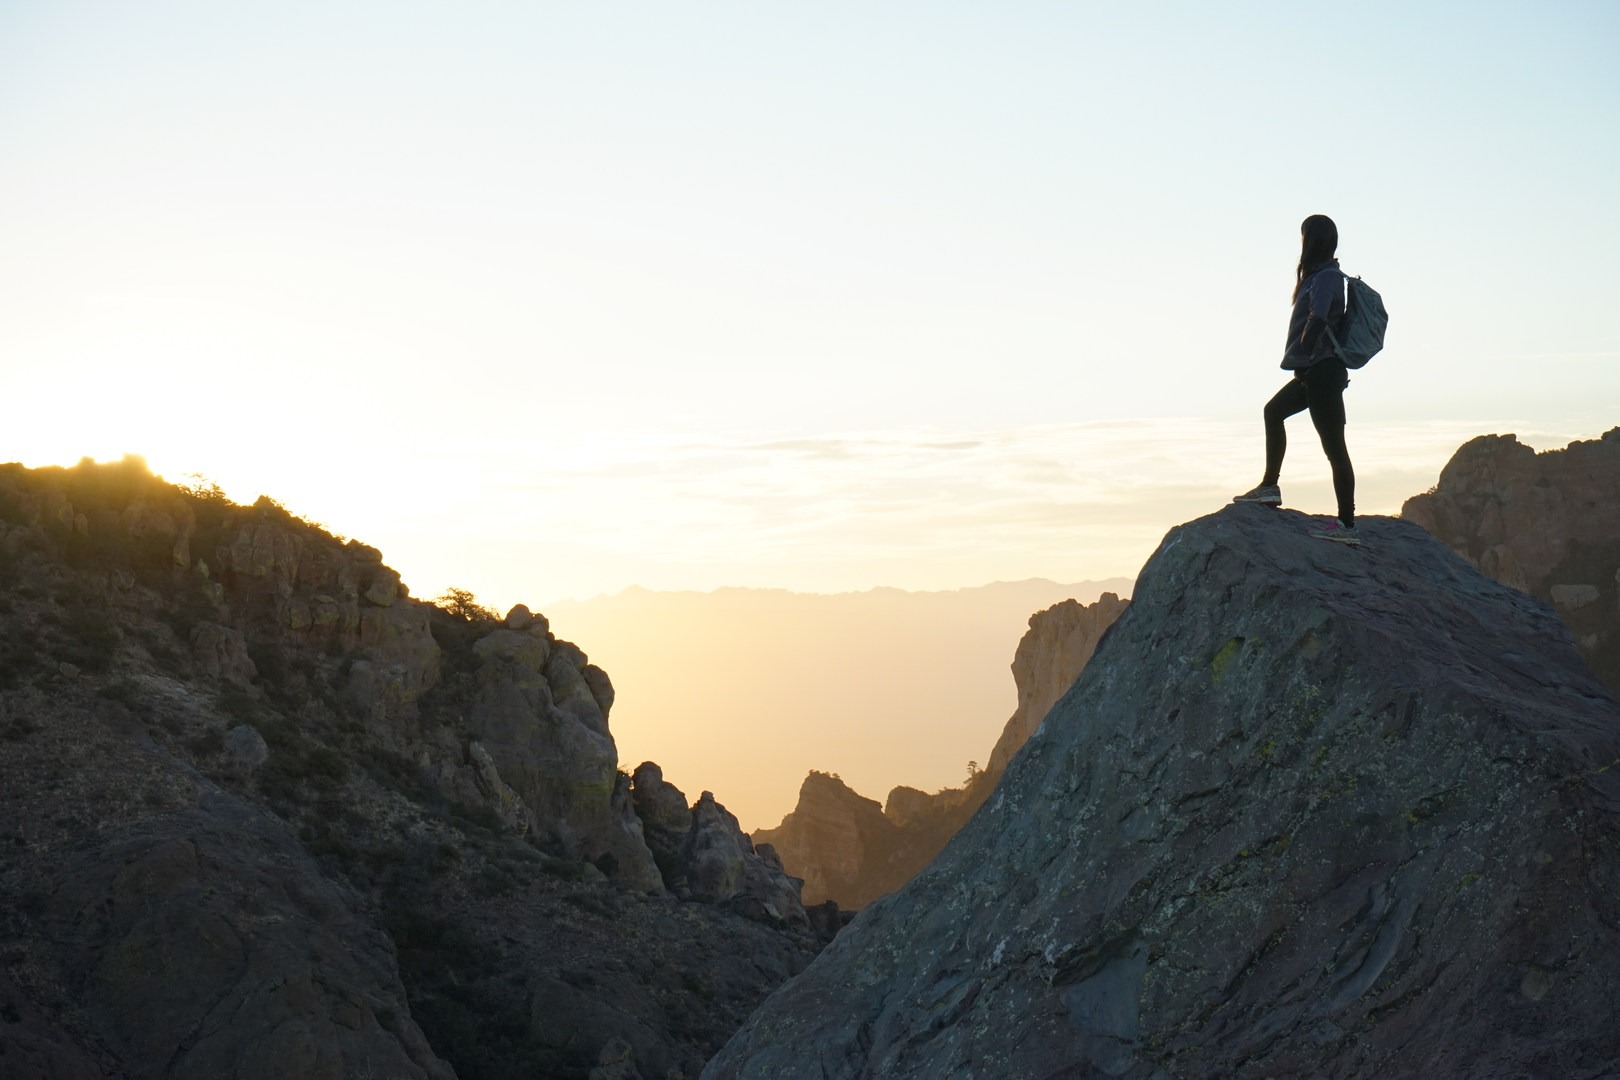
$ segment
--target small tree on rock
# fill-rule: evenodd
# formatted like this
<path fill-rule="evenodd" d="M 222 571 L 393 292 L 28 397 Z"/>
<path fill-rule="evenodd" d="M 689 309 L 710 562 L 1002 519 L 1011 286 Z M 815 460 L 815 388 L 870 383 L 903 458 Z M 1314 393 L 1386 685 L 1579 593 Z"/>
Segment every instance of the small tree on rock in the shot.
<path fill-rule="evenodd" d="M 470 623 L 491 622 L 499 622 L 499 616 L 492 610 L 479 603 L 474 593 L 466 589 L 451 587 L 435 600 L 436 606 L 462 621 Z"/>

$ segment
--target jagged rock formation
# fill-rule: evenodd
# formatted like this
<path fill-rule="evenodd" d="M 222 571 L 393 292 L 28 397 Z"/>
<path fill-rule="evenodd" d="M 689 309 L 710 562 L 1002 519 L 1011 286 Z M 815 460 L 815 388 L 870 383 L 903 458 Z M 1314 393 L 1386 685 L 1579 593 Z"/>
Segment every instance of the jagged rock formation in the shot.
<path fill-rule="evenodd" d="M 1085 671 L 1014 760 L 993 797 L 922 875 L 861 913 L 805 973 L 776 992 L 704 1071 L 704 1078 L 1313 1076 L 1347 1078 L 1613 1076 L 1620 1050 L 1620 705 L 1582 663 L 1565 628 L 1540 602 L 1486 578 L 1413 523 L 1364 517 L 1359 550 L 1308 539 L 1302 514 L 1238 505 L 1171 531 L 1143 570 L 1130 607 L 1108 633 Z"/>
<path fill-rule="evenodd" d="M 1443 470 L 1434 490 L 1407 500 L 1401 516 L 1423 526 L 1488 575 L 1551 604 L 1574 633 L 1583 656 L 1610 688 L 1620 691 L 1620 427 L 1595 440 L 1573 442 L 1565 449 L 1537 453 L 1510 435 L 1479 436 L 1462 446 Z"/>
<path fill-rule="evenodd" d="M 75 1077 L 585 1077 L 595 1068 L 651 1078 L 692 1074 L 769 990 L 806 963 L 820 945 L 781 866 L 754 847 L 710 795 L 688 814 L 695 866 L 723 865 L 684 901 L 669 895 L 607 725 L 614 694 L 609 677 L 522 606 L 500 621 L 470 603 L 451 611 L 412 599 L 373 547 L 337 540 L 266 499 L 250 508 L 162 483 L 138 462 L 39 471 L 0 465 L 0 916 L 0 1075 Z"/>
<path fill-rule="evenodd" d="M 797 805 L 776 829 L 754 831 L 754 841 L 773 845 L 790 871 L 804 878 L 804 902 L 811 904 L 832 900 L 841 908 L 860 908 L 897 888 L 923 869 L 983 803 L 1015 754 L 1050 709 L 1079 676 L 1101 637 L 1129 604 L 1113 593 L 1105 593 L 1089 606 L 1070 599 L 1032 615 L 1011 664 L 1019 701 L 990 755 L 988 767 L 974 774 L 965 787 L 927 793 L 908 787 L 895 787 L 883 806 L 849 789 L 839 778 L 812 770 L 802 786 Z"/>
<path fill-rule="evenodd" d="M 804 879 L 803 898 L 810 905 L 832 899 L 842 908 L 858 908 L 903 883 L 920 865 L 908 867 L 898 860 L 902 848 L 901 829 L 885 815 L 883 806 L 854 792 L 836 776 L 812 770 L 801 786 L 797 805 L 776 830 L 755 830 L 754 841 L 772 846 L 785 866 Z"/>
<path fill-rule="evenodd" d="M 643 762 L 631 777 L 634 807 L 664 883 L 677 897 L 724 905 L 764 922 L 803 928 L 810 926 L 801 897 L 802 881 L 787 875 L 777 854 L 769 845 L 754 845 L 733 816 L 706 790 L 695 805 L 688 806 L 685 796 L 664 778 L 656 763 Z"/>
<path fill-rule="evenodd" d="M 1110 591 L 1088 606 L 1071 599 L 1030 616 L 1029 629 L 1019 642 L 1011 668 L 1018 693 L 1017 708 L 1007 722 L 991 753 L 986 770 L 994 779 L 1000 776 L 1053 706 L 1074 683 L 1090 659 L 1102 635 L 1121 615 L 1129 603 Z"/>

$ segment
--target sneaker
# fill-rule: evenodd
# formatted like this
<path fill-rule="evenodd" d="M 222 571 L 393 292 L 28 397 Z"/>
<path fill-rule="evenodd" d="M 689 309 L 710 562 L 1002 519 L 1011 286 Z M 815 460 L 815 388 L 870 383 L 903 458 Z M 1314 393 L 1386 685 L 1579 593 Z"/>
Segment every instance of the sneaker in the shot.
<path fill-rule="evenodd" d="M 1281 502 L 1280 490 L 1277 485 L 1260 485 L 1246 493 L 1232 497 L 1234 503 L 1257 503 L 1272 506 L 1279 506 Z"/>
<path fill-rule="evenodd" d="M 1314 528 L 1309 531 L 1310 537 L 1323 539 L 1358 547 L 1360 543 L 1357 529 L 1353 526 L 1344 526 L 1338 518 L 1331 518 L 1325 525 Z"/>

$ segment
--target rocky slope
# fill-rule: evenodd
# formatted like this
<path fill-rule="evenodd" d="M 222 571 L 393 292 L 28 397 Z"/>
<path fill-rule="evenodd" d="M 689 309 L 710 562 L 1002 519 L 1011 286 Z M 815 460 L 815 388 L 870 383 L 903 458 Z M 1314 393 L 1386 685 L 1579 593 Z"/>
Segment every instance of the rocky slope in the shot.
<path fill-rule="evenodd" d="M 1423 526 L 1488 575 L 1551 604 L 1574 633 L 1582 654 L 1610 688 L 1620 691 L 1620 427 L 1596 440 L 1572 442 L 1567 448 L 1537 453 L 1510 435 L 1480 436 L 1461 447 L 1444 469 L 1434 490 L 1406 501 L 1401 516 Z"/>
<path fill-rule="evenodd" d="M 1413 523 L 1364 517 L 1359 550 L 1309 540 L 1302 514 L 1238 505 L 1171 531 L 1142 572 L 1130 607 L 1108 633 L 1081 677 L 1014 759 L 993 797 L 921 876 L 862 912 L 806 971 L 772 996 L 707 1068 L 703 1077 L 1243 1077 L 1613 1077 L 1620 1048 L 1620 707 L 1581 660 L 1565 627 L 1538 601 L 1486 578 Z"/>
<path fill-rule="evenodd" d="M 608 676 L 521 606 L 501 621 L 467 601 L 445 609 L 412 599 L 374 548 L 339 540 L 266 500 L 243 508 L 208 490 L 180 491 L 131 461 L 39 471 L 0 465 L 0 1074 L 51 1077 L 325 1077 L 690 1076 L 768 991 L 806 963 L 821 943 L 775 855 L 755 847 L 708 792 L 693 805 L 650 764 L 622 773 L 607 719 L 615 696 Z"/>
<path fill-rule="evenodd" d="M 1107 592 L 1089 606 L 1070 599 L 1031 615 L 1011 666 L 1019 700 L 990 755 L 988 767 L 975 773 L 963 787 L 927 793 L 903 786 L 892 789 L 884 805 L 856 793 L 835 776 L 812 771 L 801 787 L 797 805 L 776 829 L 755 830 L 754 841 L 773 845 L 789 872 L 803 879 L 806 903 L 834 902 L 842 909 L 858 909 L 901 886 L 926 866 L 989 796 L 1010 760 L 1055 703 L 1080 674 L 1101 636 L 1129 604 L 1115 594 Z"/>

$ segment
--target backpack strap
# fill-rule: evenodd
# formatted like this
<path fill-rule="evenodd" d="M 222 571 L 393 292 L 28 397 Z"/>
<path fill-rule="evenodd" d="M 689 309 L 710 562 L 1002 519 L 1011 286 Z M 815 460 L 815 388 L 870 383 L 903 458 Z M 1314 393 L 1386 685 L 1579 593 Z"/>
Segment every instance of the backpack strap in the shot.
<path fill-rule="evenodd" d="M 1327 320 L 1324 328 L 1329 340 L 1333 347 L 1334 355 L 1343 363 L 1348 364 L 1343 352 L 1343 347 L 1333 329 L 1335 321 L 1341 324 L 1350 317 L 1350 304 L 1352 293 L 1350 286 L 1351 277 L 1335 266 L 1341 275 L 1341 288 L 1344 294 L 1345 302 L 1344 309 L 1337 320 Z M 1355 280 L 1360 281 L 1359 276 Z"/>

